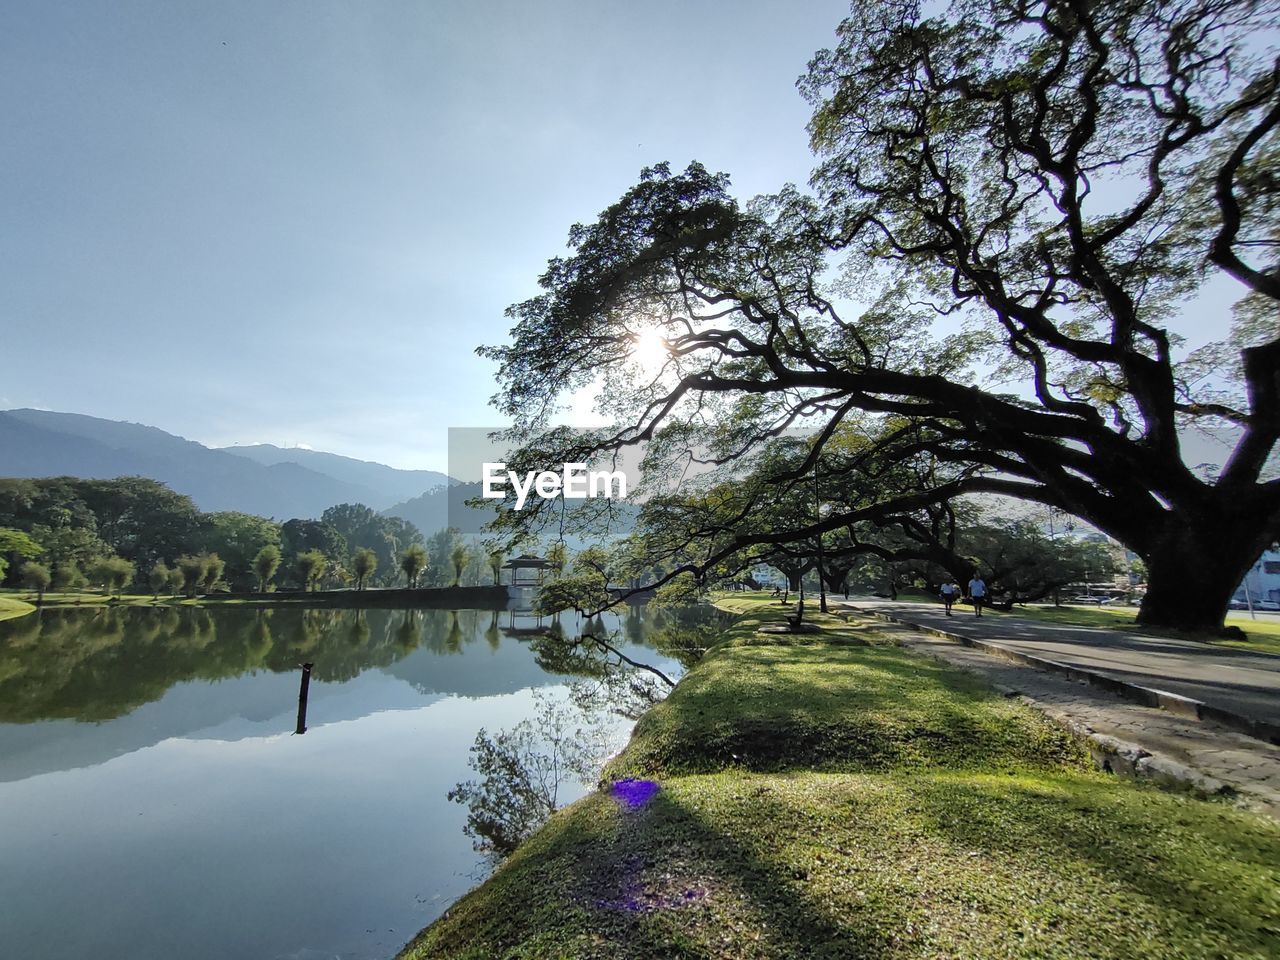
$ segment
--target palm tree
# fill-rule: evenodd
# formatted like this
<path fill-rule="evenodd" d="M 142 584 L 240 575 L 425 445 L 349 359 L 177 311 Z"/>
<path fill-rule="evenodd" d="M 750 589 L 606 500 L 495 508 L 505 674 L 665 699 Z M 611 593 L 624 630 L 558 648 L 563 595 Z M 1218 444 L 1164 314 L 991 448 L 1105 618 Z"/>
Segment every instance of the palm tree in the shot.
<path fill-rule="evenodd" d="M 215 586 L 220 580 L 227 564 L 215 552 L 200 555 L 203 562 L 202 577 L 205 587 L 206 596 L 212 593 Z"/>
<path fill-rule="evenodd" d="M 163 561 L 158 561 L 152 568 L 149 574 L 148 580 L 150 585 L 153 590 L 153 600 L 158 600 L 158 593 L 168 585 L 171 571 Z"/>
<path fill-rule="evenodd" d="M 297 556 L 297 565 L 299 574 L 302 581 L 304 590 L 314 589 L 314 585 L 323 575 L 328 559 L 318 550 L 301 551 Z"/>
<path fill-rule="evenodd" d="M 368 548 L 360 548 L 354 554 L 352 560 L 352 571 L 356 579 L 356 590 L 363 590 L 365 582 L 377 567 L 377 556 L 373 550 Z"/>
<path fill-rule="evenodd" d="M 253 568 L 259 582 L 259 592 L 266 592 L 268 583 L 273 577 L 281 562 L 281 552 L 277 546 L 269 544 L 260 549 L 253 560 Z"/>
<path fill-rule="evenodd" d="M 419 577 L 428 565 L 428 556 L 424 547 L 420 544 L 413 544 L 400 554 L 399 561 L 400 568 L 406 577 L 407 585 L 411 588 L 415 587 Z"/>
<path fill-rule="evenodd" d="M 460 579 L 469 559 L 469 552 L 465 544 L 460 544 L 455 545 L 450 554 L 450 560 L 455 572 L 454 587 L 460 586 Z"/>

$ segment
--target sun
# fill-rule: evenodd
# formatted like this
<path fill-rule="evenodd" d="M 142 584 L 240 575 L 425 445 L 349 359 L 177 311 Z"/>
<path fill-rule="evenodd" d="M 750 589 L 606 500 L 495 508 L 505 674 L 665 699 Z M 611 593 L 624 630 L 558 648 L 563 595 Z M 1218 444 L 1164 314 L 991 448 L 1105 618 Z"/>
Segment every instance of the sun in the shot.
<path fill-rule="evenodd" d="M 656 376 L 669 357 L 669 345 L 656 328 L 647 328 L 632 335 L 633 344 L 629 357 L 647 374 Z"/>

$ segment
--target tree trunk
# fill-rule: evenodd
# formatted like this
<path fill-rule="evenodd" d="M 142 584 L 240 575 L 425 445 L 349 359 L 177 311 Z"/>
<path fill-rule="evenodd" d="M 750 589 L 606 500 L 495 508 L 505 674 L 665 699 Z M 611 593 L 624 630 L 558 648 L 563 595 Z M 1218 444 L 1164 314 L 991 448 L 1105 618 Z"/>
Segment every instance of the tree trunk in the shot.
<path fill-rule="evenodd" d="M 833 593 L 843 592 L 847 597 L 848 589 L 848 578 L 852 568 L 845 568 L 837 567 L 834 569 L 830 569 L 830 561 L 828 561 L 828 568 L 825 578 L 826 585 L 828 590 Z"/>
<path fill-rule="evenodd" d="M 1141 625 L 1191 631 L 1221 633 L 1230 600 L 1245 575 L 1267 544 L 1268 538 L 1259 533 L 1260 524 L 1249 524 L 1255 528 L 1247 531 L 1232 530 L 1224 524 L 1211 529 L 1202 524 L 1171 523 L 1149 554 L 1143 558 L 1148 568 L 1147 592 L 1141 604 L 1138 620 Z"/>

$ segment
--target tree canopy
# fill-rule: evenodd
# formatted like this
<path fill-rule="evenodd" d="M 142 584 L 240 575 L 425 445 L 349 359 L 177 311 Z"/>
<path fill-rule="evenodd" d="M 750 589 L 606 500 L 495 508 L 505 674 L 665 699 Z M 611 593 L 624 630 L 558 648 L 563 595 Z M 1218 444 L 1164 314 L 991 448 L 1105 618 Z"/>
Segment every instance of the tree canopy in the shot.
<path fill-rule="evenodd" d="M 880 517 L 895 518 L 975 493 L 1003 494 L 1075 513 L 1142 556 L 1150 576 L 1141 621 L 1190 628 L 1220 626 L 1229 595 L 1263 547 L 1280 532 L 1280 482 L 1265 472 L 1280 431 L 1280 249 L 1274 171 L 1280 121 L 1280 61 L 1272 32 L 1275 2 L 1123 0 L 1105 4 L 965 0 L 941 8 L 900 0 L 858 0 L 838 32 L 838 45 L 815 56 L 800 86 L 814 107 L 810 141 L 819 158 L 810 195 L 791 187 L 744 204 L 730 195 L 728 178 L 694 163 L 681 173 L 657 164 L 593 223 L 570 228 L 570 255 L 550 260 L 540 295 L 511 307 L 512 341 L 480 351 L 500 364 L 498 404 L 522 439 L 538 434 L 567 392 L 598 382 L 616 427 L 561 448 L 576 460 L 650 440 L 672 457 L 696 455 L 750 475 L 761 448 L 793 428 L 812 437 L 811 452 L 790 483 L 811 469 L 846 422 L 874 440 L 863 459 L 880 471 L 904 464 L 926 482 L 867 498 L 840 491 L 823 515 L 795 516 L 780 529 L 740 531 L 714 556 L 684 563 L 693 572 L 761 542 L 792 543 Z M 1179 313 L 1210 279 L 1226 274 L 1245 303 L 1235 334 L 1189 345 L 1172 331 Z M 1206 428 L 1235 439 L 1219 471 L 1204 472 L 1183 456 L 1183 433 Z M 636 346 L 657 336 L 666 352 L 658 370 L 639 362 Z"/>
<path fill-rule="evenodd" d="M 228 511 L 207 514 L 202 518 L 205 530 L 201 540 L 206 550 L 217 555 L 225 562 L 228 579 L 235 589 L 252 589 L 260 578 L 255 568 L 255 558 L 267 547 L 279 547 L 281 540 L 281 526 L 271 520 L 240 512 Z"/>
<path fill-rule="evenodd" d="M 402 518 L 383 515 L 362 504 L 343 503 L 329 508 L 322 515 L 321 522 L 333 528 L 345 541 L 346 549 L 342 552 L 342 557 L 358 555 L 363 549 L 374 554 L 375 563 L 366 576 L 376 567 L 387 571 L 389 576 L 394 577 L 399 555 L 408 546 L 422 543 L 422 535 L 415 526 Z M 364 577 L 356 571 L 356 578 L 362 585 Z"/>
<path fill-rule="evenodd" d="M 398 567 L 404 574 L 408 588 L 415 588 L 422 571 L 427 568 L 429 560 L 427 552 L 424 546 L 420 544 L 412 544 L 401 553 L 398 559 Z"/>

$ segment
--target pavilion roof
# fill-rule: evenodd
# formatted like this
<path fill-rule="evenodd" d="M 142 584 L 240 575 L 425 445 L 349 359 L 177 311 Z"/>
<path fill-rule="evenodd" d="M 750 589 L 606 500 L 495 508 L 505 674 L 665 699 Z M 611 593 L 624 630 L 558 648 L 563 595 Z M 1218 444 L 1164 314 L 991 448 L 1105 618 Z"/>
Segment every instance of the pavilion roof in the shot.
<path fill-rule="evenodd" d="M 548 569 L 554 565 L 544 558 L 538 557 L 526 554 L 513 558 L 503 565 L 502 569 Z"/>

